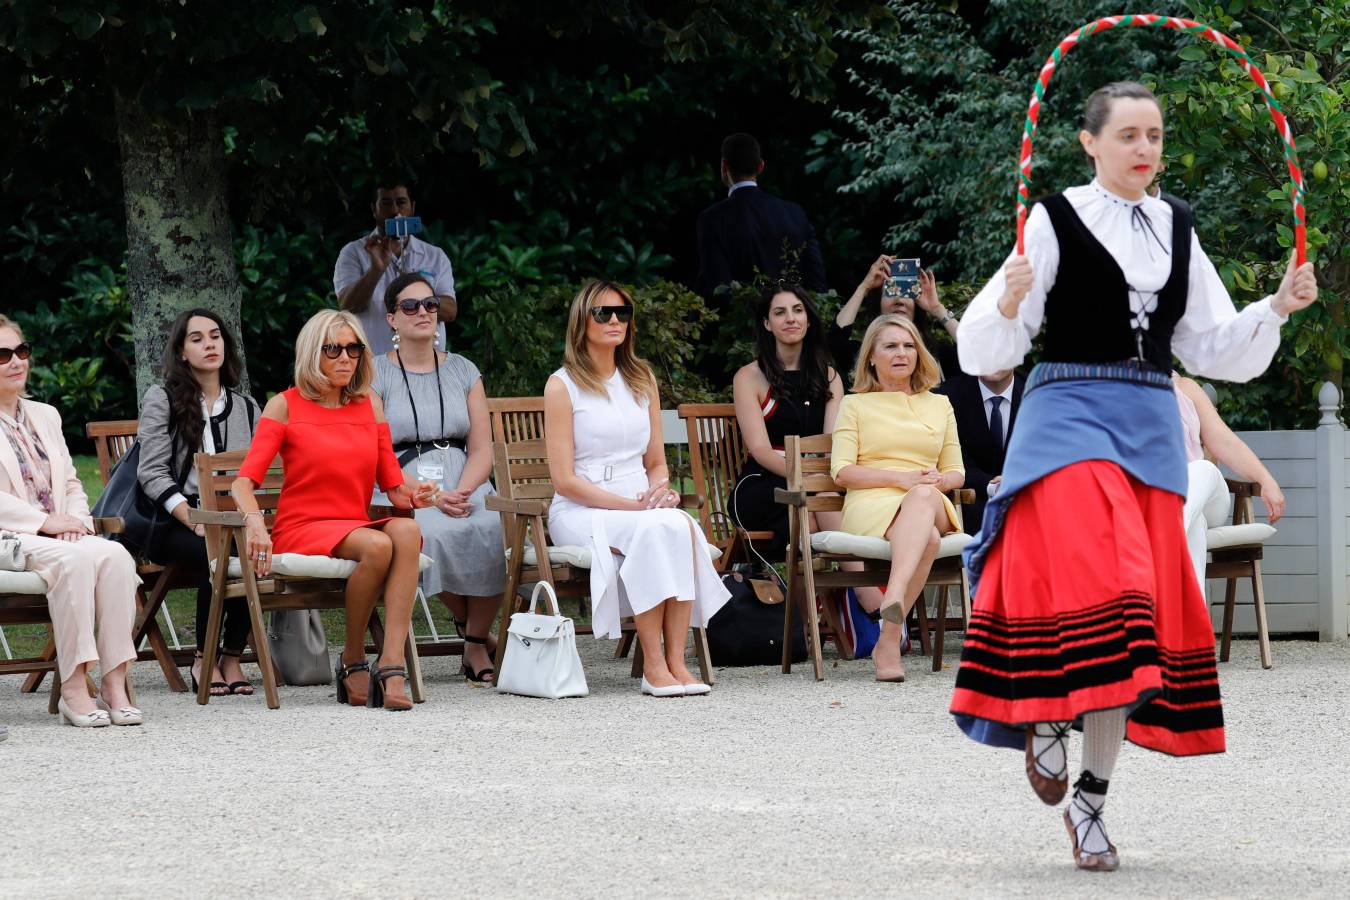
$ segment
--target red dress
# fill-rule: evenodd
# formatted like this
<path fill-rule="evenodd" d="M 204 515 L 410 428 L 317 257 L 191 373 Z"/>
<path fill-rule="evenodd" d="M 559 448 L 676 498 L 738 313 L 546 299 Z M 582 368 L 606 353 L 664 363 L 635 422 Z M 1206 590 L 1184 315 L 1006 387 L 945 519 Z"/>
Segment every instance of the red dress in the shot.
<path fill-rule="evenodd" d="M 404 483 L 404 475 L 393 452 L 389 425 L 376 422 L 368 397 L 337 408 L 328 408 L 305 398 L 294 386 L 283 393 L 289 407 L 287 424 L 263 416 L 238 474 L 260 484 L 279 451 L 285 476 L 272 534 L 274 552 L 330 556 L 347 535 L 358 528 L 382 524 L 390 519 L 369 520 L 369 508 L 377 478 L 385 491 Z"/>

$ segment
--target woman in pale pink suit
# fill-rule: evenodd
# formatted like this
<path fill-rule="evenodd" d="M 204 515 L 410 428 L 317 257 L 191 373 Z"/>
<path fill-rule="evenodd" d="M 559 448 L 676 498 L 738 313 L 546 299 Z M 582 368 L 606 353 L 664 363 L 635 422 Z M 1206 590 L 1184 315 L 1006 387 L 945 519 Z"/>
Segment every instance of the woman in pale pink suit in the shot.
<path fill-rule="evenodd" d="M 63 438 L 60 415 L 53 407 L 24 398 L 31 350 L 14 322 L 0 314 L 0 527 L 18 533 L 27 568 L 45 581 L 56 646 L 61 696 L 58 705 L 63 720 L 77 726 L 139 725 L 143 714 L 129 702 L 126 685 L 127 666 L 136 656 L 132 633 L 138 578 L 134 561 L 121 545 L 93 535 L 88 501 Z M 103 676 L 98 699 L 90 698 L 85 687 L 86 669 L 97 661 Z"/>

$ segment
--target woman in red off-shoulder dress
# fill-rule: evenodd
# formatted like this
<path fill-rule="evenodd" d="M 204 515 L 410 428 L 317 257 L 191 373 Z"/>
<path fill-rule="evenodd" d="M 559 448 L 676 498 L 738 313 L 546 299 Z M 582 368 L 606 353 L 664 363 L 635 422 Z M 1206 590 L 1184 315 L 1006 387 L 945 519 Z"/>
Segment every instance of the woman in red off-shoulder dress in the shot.
<path fill-rule="evenodd" d="M 270 573 L 272 551 L 348 559 L 358 562 L 346 585 L 346 641 L 336 673 L 338 701 L 364 706 L 369 698 L 389 709 L 409 709 L 404 652 L 417 585 L 421 532 L 413 518 L 369 519 L 369 506 L 376 481 L 398 508 L 426 507 L 434 503 L 435 485 L 407 485 L 393 450 L 379 397 L 370 391 L 373 369 L 358 322 L 346 311 L 326 310 L 309 319 L 296 342 L 295 386 L 273 397 L 267 405 L 232 492 L 246 518 L 247 550 L 260 577 Z M 279 451 L 285 476 L 272 535 L 268 535 L 254 493 Z M 373 677 L 365 656 L 365 631 L 375 604 L 383 593 L 387 614 L 384 641 Z"/>

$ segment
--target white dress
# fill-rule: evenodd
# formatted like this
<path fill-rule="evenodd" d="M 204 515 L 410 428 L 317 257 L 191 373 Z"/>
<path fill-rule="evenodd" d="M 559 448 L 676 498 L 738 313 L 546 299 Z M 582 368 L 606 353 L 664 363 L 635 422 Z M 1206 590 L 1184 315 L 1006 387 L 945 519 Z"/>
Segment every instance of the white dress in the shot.
<path fill-rule="evenodd" d="M 703 531 L 687 513 L 678 509 L 623 511 L 592 508 L 555 493 L 549 512 L 549 530 L 552 543 L 585 546 L 591 549 L 592 628 L 596 637 L 621 637 L 620 619 L 650 610 L 669 598 L 693 602 L 691 627 L 704 627 L 730 596 L 712 565 Z M 568 390 L 573 410 L 574 473 L 619 496 L 635 498 L 649 487 L 643 460 L 651 434 L 647 400 L 637 401 L 618 371 L 605 384 L 607 396 L 582 391 L 562 368 L 551 376 L 560 379 Z"/>

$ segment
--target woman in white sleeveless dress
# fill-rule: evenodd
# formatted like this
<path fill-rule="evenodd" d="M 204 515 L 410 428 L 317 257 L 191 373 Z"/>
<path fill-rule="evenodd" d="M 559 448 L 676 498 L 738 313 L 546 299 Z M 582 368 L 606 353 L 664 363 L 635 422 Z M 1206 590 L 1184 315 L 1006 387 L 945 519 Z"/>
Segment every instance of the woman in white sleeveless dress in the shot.
<path fill-rule="evenodd" d="M 591 548 L 592 627 L 596 637 L 621 637 L 620 618 L 632 615 L 643 652 L 642 693 L 661 697 L 706 694 L 711 690 L 685 666 L 685 649 L 689 627 L 704 627 L 729 596 L 711 562 L 702 531 L 688 514 L 677 508 L 678 494 L 670 489 L 659 418 L 659 400 L 654 373 L 635 353 L 634 301 L 619 285 L 593 280 L 575 297 L 569 316 L 564 366 L 550 377 L 545 388 L 545 428 L 551 478 L 556 492 L 548 516 L 552 542 Z"/>

